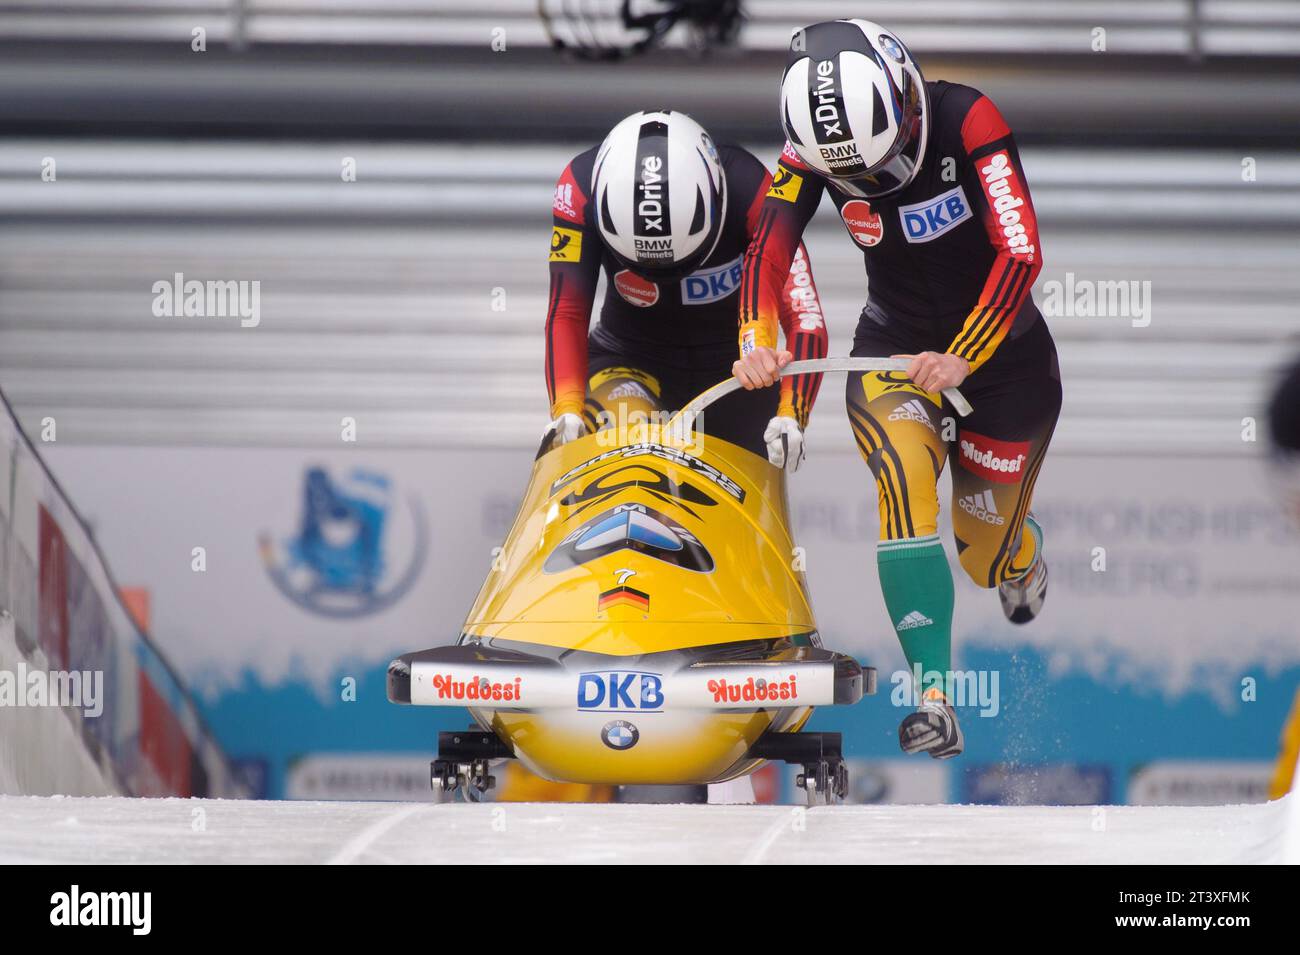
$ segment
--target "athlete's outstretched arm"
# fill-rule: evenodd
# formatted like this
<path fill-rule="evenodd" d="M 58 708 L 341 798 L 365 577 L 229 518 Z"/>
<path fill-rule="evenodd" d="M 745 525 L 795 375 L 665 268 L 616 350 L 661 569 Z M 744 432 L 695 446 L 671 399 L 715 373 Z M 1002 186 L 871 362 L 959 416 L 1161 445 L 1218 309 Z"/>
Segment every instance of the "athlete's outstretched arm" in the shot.
<path fill-rule="evenodd" d="M 772 351 L 776 348 L 785 285 L 804 230 L 819 204 L 824 187 L 819 177 L 806 167 L 787 143 L 778 163 L 775 177 L 762 199 L 751 210 L 749 229 L 751 240 L 744 261 L 740 294 L 739 338 L 741 359 L 736 375 L 749 388 L 770 385 L 775 381 Z M 768 362 L 756 367 L 740 367 L 757 351 L 767 356 Z"/>
<path fill-rule="evenodd" d="M 982 220 L 996 256 L 980 297 L 947 351 L 968 361 L 972 373 L 987 361 L 1008 333 L 1030 293 L 1033 282 L 1041 270 L 1043 261 L 1035 214 L 1018 152 L 1008 125 L 992 102 L 983 96 L 973 104 L 962 126 L 963 144 L 974 176 L 978 178 Z"/>
<path fill-rule="evenodd" d="M 557 185 L 553 207 L 553 228 L 549 258 L 550 282 L 547 311 L 545 373 L 553 420 L 567 413 L 582 416 L 587 385 L 587 336 L 600 266 L 600 238 L 589 220 L 587 198 L 567 166 Z"/>
<path fill-rule="evenodd" d="M 783 287 L 780 308 L 780 323 L 787 347 L 795 361 L 827 357 L 828 349 L 828 334 L 823 312 L 813 276 L 810 258 L 804 244 L 799 242 Z M 781 393 L 778 415 L 795 418 L 802 430 L 806 428 L 823 377 L 820 373 L 781 378 Z"/>

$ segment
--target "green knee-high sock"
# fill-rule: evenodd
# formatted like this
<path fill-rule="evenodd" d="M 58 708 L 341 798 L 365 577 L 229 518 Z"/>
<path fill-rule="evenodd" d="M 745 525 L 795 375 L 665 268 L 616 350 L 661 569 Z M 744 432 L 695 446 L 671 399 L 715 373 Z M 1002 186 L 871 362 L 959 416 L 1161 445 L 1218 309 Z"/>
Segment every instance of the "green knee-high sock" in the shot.
<path fill-rule="evenodd" d="M 920 665 L 924 686 L 915 688 L 918 695 L 933 684 L 930 674 L 937 672 L 944 679 L 951 669 L 951 634 L 954 603 L 954 587 L 951 569 L 939 538 L 936 534 L 924 537 L 879 542 L 877 553 L 879 577 L 884 599 L 900 643 L 913 673 Z"/>

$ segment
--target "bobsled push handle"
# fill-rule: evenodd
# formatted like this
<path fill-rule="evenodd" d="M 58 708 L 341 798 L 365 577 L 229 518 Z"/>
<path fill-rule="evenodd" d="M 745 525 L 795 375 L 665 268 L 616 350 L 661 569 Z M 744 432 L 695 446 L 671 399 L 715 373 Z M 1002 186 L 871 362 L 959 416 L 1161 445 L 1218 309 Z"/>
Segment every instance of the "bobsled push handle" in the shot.
<path fill-rule="evenodd" d="M 906 371 L 910 363 L 904 359 L 869 357 L 829 357 L 825 358 L 794 361 L 781 370 L 781 376 L 808 373 L 871 371 Z M 674 433 L 687 434 L 693 429 L 696 418 L 705 408 L 742 387 L 739 380 L 733 377 L 713 386 L 696 397 L 679 411 L 667 425 Z M 943 394 L 961 417 L 969 416 L 973 409 L 956 388 L 943 389 Z"/>

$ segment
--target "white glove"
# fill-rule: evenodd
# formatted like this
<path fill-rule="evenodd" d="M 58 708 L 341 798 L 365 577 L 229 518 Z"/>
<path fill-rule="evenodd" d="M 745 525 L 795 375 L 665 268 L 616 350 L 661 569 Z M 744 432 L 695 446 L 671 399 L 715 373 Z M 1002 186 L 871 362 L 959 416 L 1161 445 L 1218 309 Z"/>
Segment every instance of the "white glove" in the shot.
<path fill-rule="evenodd" d="M 792 472 L 797 471 L 804 457 L 804 441 L 802 431 L 797 421 L 789 417 L 779 416 L 771 419 L 764 433 L 769 462 L 777 467 L 783 467 Z"/>
<path fill-rule="evenodd" d="M 564 413 L 549 423 L 546 434 L 555 433 L 553 446 L 561 445 L 578 439 L 586 433 L 586 428 L 582 419 L 579 415 L 571 413 Z"/>

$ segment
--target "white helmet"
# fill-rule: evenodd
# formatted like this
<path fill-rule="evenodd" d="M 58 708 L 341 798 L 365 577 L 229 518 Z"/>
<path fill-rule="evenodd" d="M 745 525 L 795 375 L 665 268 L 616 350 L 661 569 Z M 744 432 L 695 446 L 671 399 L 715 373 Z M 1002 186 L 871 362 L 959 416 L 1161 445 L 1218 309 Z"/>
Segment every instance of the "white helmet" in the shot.
<path fill-rule="evenodd" d="M 928 97 L 922 73 L 902 41 L 879 25 L 862 19 L 821 22 L 794 32 L 781 90 L 781 123 L 792 146 L 807 165 L 825 175 L 842 193 L 876 199 L 903 189 L 915 178 L 927 145 L 929 120 Z"/>
<path fill-rule="evenodd" d="M 712 254 L 721 233 L 726 209 L 725 177 L 716 147 L 706 131 L 685 113 L 666 111 L 641 111 L 625 118 L 612 129 L 599 148 L 592 173 L 591 194 L 596 204 L 596 221 L 607 248 L 622 265 L 639 271 L 683 275 L 695 270 Z"/>

